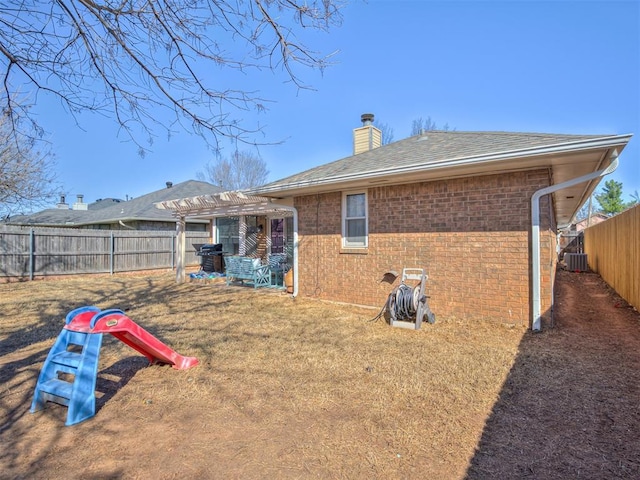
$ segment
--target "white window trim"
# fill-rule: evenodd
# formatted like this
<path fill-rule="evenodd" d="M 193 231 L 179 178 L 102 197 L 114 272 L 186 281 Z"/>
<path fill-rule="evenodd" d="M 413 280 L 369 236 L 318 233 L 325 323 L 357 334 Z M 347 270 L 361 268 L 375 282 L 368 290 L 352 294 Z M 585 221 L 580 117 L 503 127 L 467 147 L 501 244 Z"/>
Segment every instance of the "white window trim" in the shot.
<path fill-rule="evenodd" d="M 368 190 L 355 190 L 353 191 L 346 191 L 342 193 L 342 209 L 341 218 L 342 230 L 341 234 L 342 240 L 342 248 L 349 249 L 364 249 L 368 248 Z M 349 244 L 346 235 L 347 230 L 346 226 L 347 218 L 347 196 L 352 195 L 357 195 L 363 193 L 365 202 L 365 214 L 364 218 L 365 222 L 365 234 L 364 245 L 359 245 Z M 352 217 L 355 218 L 363 218 L 361 217 Z"/>

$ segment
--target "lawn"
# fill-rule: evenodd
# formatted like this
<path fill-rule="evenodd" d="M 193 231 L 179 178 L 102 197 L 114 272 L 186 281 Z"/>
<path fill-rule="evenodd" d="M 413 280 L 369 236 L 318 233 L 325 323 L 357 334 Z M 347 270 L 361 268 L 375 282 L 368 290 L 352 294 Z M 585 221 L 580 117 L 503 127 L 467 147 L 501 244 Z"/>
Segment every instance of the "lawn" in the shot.
<path fill-rule="evenodd" d="M 568 410 L 551 411 L 554 404 L 535 396 L 547 393 L 542 385 L 547 377 L 560 389 L 572 373 L 565 360 L 576 353 L 561 350 L 572 343 L 570 328 L 562 330 L 559 324 L 536 336 L 520 327 L 493 319 L 478 323 L 444 317 L 418 331 L 390 328 L 383 320 L 371 321 L 378 311 L 300 298 L 293 300 L 281 292 L 203 283 L 176 284 L 172 273 L 149 276 L 87 277 L 0 285 L 0 443 L 0 478 L 222 478 L 443 478 L 512 478 L 519 473 L 536 478 L 581 478 L 574 469 L 584 453 L 587 473 L 599 472 L 610 479 L 640 473 L 637 437 L 623 432 L 640 426 L 637 397 L 621 403 L 608 398 L 602 382 L 617 382 L 614 387 L 638 395 L 640 360 L 637 312 L 625 308 L 625 361 L 610 368 L 637 368 L 630 374 L 613 377 L 605 362 L 587 358 L 606 370 L 587 387 L 601 393 L 596 402 L 610 402 L 609 415 L 617 423 L 616 437 L 601 445 L 579 431 L 573 436 L 580 452 L 556 457 L 543 448 L 544 458 L 531 458 L 546 437 L 563 439 L 572 432 L 553 433 L 538 426 L 545 412 L 561 424 Z M 61 328 L 67 312 L 82 305 L 124 309 L 128 316 L 183 355 L 199 357 L 199 366 L 183 371 L 156 365 L 106 334 L 101 352 L 96 417 L 72 427 L 63 426 L 67 408 L 49 403 L 43 412 L 28 412 L 40 367 Z M 554 403 L 560 398 L 579 410 L 574 394 L 581 395 L 580 382 L 574 381 L 577 392 L 551 395 Z M 618 457 L 601 460 L 609 454 L 608 447 Z"/>

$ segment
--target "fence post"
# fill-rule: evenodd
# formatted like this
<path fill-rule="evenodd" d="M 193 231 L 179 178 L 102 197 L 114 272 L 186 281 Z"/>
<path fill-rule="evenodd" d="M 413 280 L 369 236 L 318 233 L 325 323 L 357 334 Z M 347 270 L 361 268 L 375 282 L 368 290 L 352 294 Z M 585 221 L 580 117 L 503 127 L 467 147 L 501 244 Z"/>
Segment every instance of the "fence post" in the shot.
<path fill-rule="evenodd" d="M 114 260 L 115 248 L 114 233 L 112 230 L 110 233 L 110 275 L 114 275 Z"/>
<path fill-rule="evenodd" d="M 35 260 L 35 238 L 34 229 L 32 228 L 30 229 L 29 244 L 29 280 L 34 280 Z"/>

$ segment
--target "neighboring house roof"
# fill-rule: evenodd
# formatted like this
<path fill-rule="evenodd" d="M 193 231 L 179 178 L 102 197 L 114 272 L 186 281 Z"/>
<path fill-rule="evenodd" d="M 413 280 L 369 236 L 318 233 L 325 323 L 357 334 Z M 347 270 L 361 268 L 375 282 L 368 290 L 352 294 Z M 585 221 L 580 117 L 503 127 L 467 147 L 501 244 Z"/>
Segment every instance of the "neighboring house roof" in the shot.
<path fill-rule="evenodd" d="M 89 210 L 96 210 L 110 207 L 117 204 L 124 202 L 125 200 L 113 198 L 106 198 L 104 199 L 99 199 L 92 203 L 87 205 Z"/>
<path fill-rule="evenodd" d="M 405 183 L 436 180 L 478 175 L 495 174 L 539 168 L 549 168 L 554 185 L 607 167 L 613 159 L 615 149 L 619 154 L 630 139 L 632 135 L 574 135 L 527 133 L 493 132 L 429 131 L 418 135 L 316 167 L 251 190 L 247 194 L 281 198 L 332 191 Z M 554 193 L 554 205 L 559 223 L 568 223 L 578 209 L 598 184 L 599 179 Z"/>
<path fill-rule="evenodd" d="M 581 231 L 590 226 L 595 225 L 602 222 L 607 220 L 609 218 L 607 215 L 600 213 L 593 213 L 590 218 L 586 218 L 579 221 L 574 224 L 576 231 Z"/>
<path fill-rule="evenodd" d="M 77 211 L 69 209 L 61 209 L 51 208 L 53 209 L 48 209 L 28 215 L 24 215 L 12 216 L 7 220 L 4 223 L 11 225 L 34 225 L 49 226 L 54 225 L 58 226 L 73 223 L 78 219 L 87 214 L 87 211 Z"/>
<path fill-rule="evenodd" d="M 84 210 L 56 209 L 49 209 L 26 216 L 12 217 L 6 224 L 52 226 L 82 226 L 135 221 L 176 221 L 170 211 L 162 210 L 155 208 L 154 203 L 188 197 L 214 194 L 222 192 L 223 188 L 201 181 L 190 180 L 126 201 L 119 202 L 103 208 Z"/>

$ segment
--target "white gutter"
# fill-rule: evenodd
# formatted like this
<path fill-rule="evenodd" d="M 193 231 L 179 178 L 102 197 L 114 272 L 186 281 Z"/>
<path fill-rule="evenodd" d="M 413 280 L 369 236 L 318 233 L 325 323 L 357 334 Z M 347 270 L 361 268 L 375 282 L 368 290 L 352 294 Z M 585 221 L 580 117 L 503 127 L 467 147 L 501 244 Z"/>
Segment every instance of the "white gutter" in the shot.
<path fill-rule="evenodd" d="M 540 331 L 541 327 L 541 296 L 540 251 L 540 208 L 539 201 L 542 196 L 555 192 L 559 190 L 602 177 L 611 173 L 618 167 L 618 151 L 614 149 L 611 155 L 612 161 L 610 165 L 605 169 L 597 171 L 554 185 L 540 189 L 533 194 L 531 201 L 532 225 L 532 308 L 532 331 Z"/>

